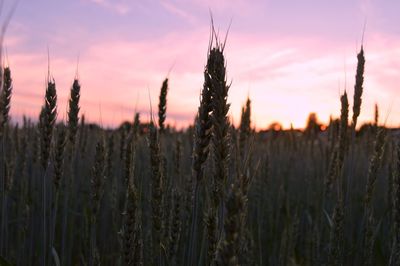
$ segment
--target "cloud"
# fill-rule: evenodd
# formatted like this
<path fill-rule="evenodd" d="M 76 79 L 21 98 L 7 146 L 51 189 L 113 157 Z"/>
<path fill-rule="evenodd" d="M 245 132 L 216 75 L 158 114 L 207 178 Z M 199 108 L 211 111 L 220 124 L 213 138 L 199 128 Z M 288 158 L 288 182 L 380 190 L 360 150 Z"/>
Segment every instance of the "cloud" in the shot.
<path fill-rule="evenodd" d="M 187 22 L 193 24 L 196 20 L 195 16 L 186 11 L 182 8 L 179 7 L 171 1 L 165 0 L 160 1 L 161 4 L 165 9 L 166 10 L 172 14 L 179 16 Z"/>
<path fill-rule="evenodd" d="M 120 15 L 124 15 L 128 14 L 131 10 L 130 6 L 128 5 L 127 1 L 123 1 L 113 0 L 112 2 L 109 0 L 89 0 L 89 1 L 102 7 L 106 9 L 116 13 Z"/>
<path fill-rule="evenodd" d="M 258 128 L 264 128 L 273 121 L 281 121 L 287 128 L 292 121 L 295 127 L 304 127 L 309 112 L 317 112 L 322 121 L 327 123 L 330 113 L 337 117 L 340 111 L 339 90 L 344 91 L 344 55 L 343 50 L 347 49 L 352 52 L 346 57 L 347 87 L 351 104 L 352 90 L 356 65 L 356 52 L 353 44 L 343 48 L 328 40 L 292 37 L 278 39 L 255 34 L 243 34 L 232 31 L 228 38 L 226 53 L 228 81 L 232 81 L 228 99 L 231 104 L 231 112 L 235 121 L 239 121 L 241 106 L 249 92 L 253 103 L 253 118 Z M 149 92 L 154 109 L 157 105 L 159 91 L 162 82 L 172 65 L 174 66 L 170 75 L 170 89 L 168 93 L 167 123 L 181 126 L 192 123 L 199 103 L 199 96 L 203 83 L 203 74 L 209 35 L 208 28 L 200 28 L 196 30 L 171 33 L 137 41 L 119 39 L 115 37 L 92 43 L 81 54 L 79 69 L 82 86 L 82 111 L 90 121 L 116 126 L 124 120 L 132 120 L 135 107 L 147 118 L 149 111 Z M 361 121 L 371 120 L 375 101 L 382 105 L 389 105 L 396 94 L 400 67 L 397 58 L 400 58 L 400 39 L 392 36 L 378 35 L 370 35 L 366 48 L 365 90 L 361 115 Z M 13 95 L 12 114 L 28 113 L 36 118 L 39 112 L 45 87 L 44 83 L 47 67 L 47 55 L 17 51 L 9 56 L 13 74 L 15 92 Z M 66 116 L 66 103 L 76 68 L 76 59 L 61 54 L 51 60 L 52 72 L 56 80 L 59 102 L 60 119 Z M 400 116 L 400 110 L 395 103 L 392 110 L 393 123 L 400 122 L 395 118 Z M 339 79 L 342 85 L 338 87 Z"/>

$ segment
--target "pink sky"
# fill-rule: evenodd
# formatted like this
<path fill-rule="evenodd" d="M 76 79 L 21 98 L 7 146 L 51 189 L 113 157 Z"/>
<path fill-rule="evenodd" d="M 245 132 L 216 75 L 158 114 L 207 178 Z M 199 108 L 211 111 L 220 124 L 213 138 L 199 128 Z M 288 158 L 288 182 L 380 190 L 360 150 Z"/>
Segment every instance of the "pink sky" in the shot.
<path fill-rule="evenodd" d="M 54 1 L 39 0 L 35 1 L 21 1 L 12 20 L 5 39 L 9 63 L 13 74 L 14 88 L 11 111 L 16 121 L 24 114 L 34 117 L 38 115 L 45 91 L 45 78 L 47 71 L 47 45 L 51 56 L 51 73 L 55 77 L 59 99 L 59 119 L 65 118 L 67 97 L 76 71 L 77 59 L 79 53 L 79 74 L 82 86 L 81 109 L 89 121 L 100 123 L 105 126 L 115 126 L 123 121 L 133 119 L 135 106 L 145 120 L 149 116 L 149 90 L 154 109 L 157 105 L 160 86 L 172 66 L 168 96 L 167 121 L 170 125 L 184 126 L 193 121 L 198 106 L 209 35 L 209 8 L 213 12 L 215 23 L 223 37 L 232 19 L 226 47 L 228 81 L 232 81 L 228 100 L 231 104 L 230 114 L 235 122 L 239 121 L 241 107 L 249 94 L 253 104 L 252 118 L 257 129 L 266 128 L 271 122 L 280 121 L 287 128 L 292 122 L 295 127 L 304 127 L 309 112 L 317 112 L 321 122 L 328 122 L 330 114 L 337 117 L 340 111 L 339 95 L 347 88 L 352 103 L 356 57 L 360 44 L 364 21 L 368 21 L 364 41 L 366 59 L 365 81 L 361 121 L 372 120 L 374 103 L 379 103 L 382 124 L 388 114 L 387 125 L 396 126 L 400 125 L 400 112 L 398 80 L 400 76 L 400 33 L 397 26 L 399 21 L 394 10 L 400 10 L 400 4 L 396 1 L 335 1 L 273 1 L 199 1 L 168 0 L 160 1 L 94 0 Z M 6 9 L 12 1 L 6 2 Z"/>

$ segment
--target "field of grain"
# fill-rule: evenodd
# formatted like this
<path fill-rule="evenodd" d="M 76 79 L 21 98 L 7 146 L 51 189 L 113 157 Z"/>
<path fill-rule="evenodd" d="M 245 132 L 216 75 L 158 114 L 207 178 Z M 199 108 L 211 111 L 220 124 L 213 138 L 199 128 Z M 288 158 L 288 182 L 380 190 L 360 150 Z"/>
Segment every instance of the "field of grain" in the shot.
<path fill-rule="evenodd" d="M 1 194 L 0 265 L 325 265 L 400 265 L 400 144 L 397 130 L 383 127 L 376 108 L 375 122 L 360 127 L 357 122 L 362 106 L 365 57 L 363 47 L 359 48 L 354 87 L 341 96 L 341 119 L 333 119 L 324 130 L 311 118 L 305 130 L 280 130 L 276 128 L 257 132 L 252 127 L 251 98 L 244 104 L 239 128 L 234 127 L 229 116 L 229 80 L 225 73 L 230 64 L 224 55 L 224 43 L 213 33 L 207 55 L 203 85 L 197 114 L 193 125 L 180 132 L 164 122 L 168 112 L 168 94 L 174 92 L 166 78 L 162 84 L 158 104 L 150 122 L 142 122 L 140 113 L 132 114 L 132 120 L 114 129 L 106 129 L 94 124 L 87 124 L 80 112 L 80 96 L 85 90 L 77 79 L 72 82 L 66 123 L 57 121 L 57 89 L 55 81 L 49 76 L 39 119 L 26 118 L 21 126 L 12 122 L 9 112 L 12 101 L 13 82 L 10 68 L 5 67 L 2 72 L 0 112 L 0 168 Z M 348 95 L 354 95 L 353 106 L 348 105 Z"/>

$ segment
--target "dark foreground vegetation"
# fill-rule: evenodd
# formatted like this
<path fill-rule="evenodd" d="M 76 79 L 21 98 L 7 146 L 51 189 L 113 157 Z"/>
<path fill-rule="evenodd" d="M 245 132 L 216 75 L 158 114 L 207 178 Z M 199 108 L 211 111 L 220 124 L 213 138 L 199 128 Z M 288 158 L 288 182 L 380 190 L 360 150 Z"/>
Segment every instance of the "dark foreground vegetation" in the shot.
<path fill-rule="evenodd" d="M 156 117 L 148 124 L 141 123 L 139 113 L 132 115 L 132 121 L 112 130 L 86 124 L 79 112 L 80 87 L 78 79 L 72 84 L 66 123 L 57 123 L 57 95 L 55 82 L 49 77 L 43 106 L 37 124 L 25 118 L 22 125 L 11 123 L 9 115 L 12 92 L 12 82 L 10 68 L 2 70 L 0 134 L 1 225 L 0 230 L 0 265 L 276 265 L 400 265 L 400 144 L 397 132 L 378 125 L 378 111 L 374 123 L 356 132 L 363 90 L 364 56 L 363 48 L 359 51 L 351 118 L 346 91 L 341 98 L 341 115 L 322 132 L 312 118 L 306 130 L 272 130 L 257 133 L 252 129 L 250 98 L 243 107 L 240 125 L 237 129 L 230 122 L 224 45 L 214 35 L 208 53 L 201 99 L 194 125 L 183 131 L 177 131 L 165 125 L 167 110 L 168 78 L 162 85 Z"/>

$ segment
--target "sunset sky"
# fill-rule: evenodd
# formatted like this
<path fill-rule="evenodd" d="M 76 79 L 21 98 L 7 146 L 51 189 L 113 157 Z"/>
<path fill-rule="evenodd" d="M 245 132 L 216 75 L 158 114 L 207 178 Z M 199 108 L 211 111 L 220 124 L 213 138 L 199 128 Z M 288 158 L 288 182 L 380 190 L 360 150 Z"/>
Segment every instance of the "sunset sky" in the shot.
<path fill-rule="evenodd" d="M 132 120 L 136 109 L 141 112 L 144 120 L 149 117 L 149 90 L 154 109 L 157 105 L 159 90 L 163 81 L 171 67 L 167 114 L 167 123 L 181 127 L 193 121 L 198 105 L 209 38 L 210 10 L 213 14 L 215 24 L 223 38 L 231 22 L 226 48 L 228 79 L 231 84 L 228 100 L 231 104 L 230 113 L 235 123 L 239 122 L 241 108 L 248 94 L 253 102 L 252 118 L 256 127 L 260 129 L 267 127 L 271 122 L 278 121 L 288 128 L 291 122 L 296 127 L 304 127 L 309 112 L 316 112 L 321 122 L 328 122 L 330 113 L 336 118 L 340 111 L 339 96 L 346 87 L 352 104 L 356 58 L 356 54 L 360 47 L 363 29 L 366 21 L 364 42 L 366 61 L 364 91 L 361 115 L 361 121 L 372 120 L 375 102 L 380 106 L 382 124 L 388 114 L 387 126 L 400 126 L 400 17 L 400 0 L 377 1 L 373 0 L 303 1 L 270 0 L 260 1 L 230 0 L 159 0 L 138 1 L 120 0 L 73 0 L 65 1 L 43 0 L 21 0 L 10 23 L 5 39 L 8 61 L 12 71 L 14 86 L 12 102 L 12 114 L 15 122 L 24 114 L 37 118 L 43 100 L 47 70 L 47 47 L 49 48 L 51 73 L 55 79 L 59 98 L 59 119 L 65 118 L 67 97 L 76 71 L 79 56 L 79 76 L 82 84 L 81 109 L 89 121 L 100 123 L 104 126 L 115 126 L 125 120 Z M 1 17 L 3 22 L 12 2 L 6 0 Z"/>

